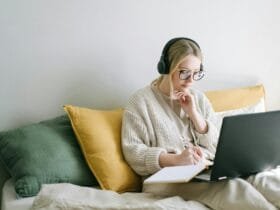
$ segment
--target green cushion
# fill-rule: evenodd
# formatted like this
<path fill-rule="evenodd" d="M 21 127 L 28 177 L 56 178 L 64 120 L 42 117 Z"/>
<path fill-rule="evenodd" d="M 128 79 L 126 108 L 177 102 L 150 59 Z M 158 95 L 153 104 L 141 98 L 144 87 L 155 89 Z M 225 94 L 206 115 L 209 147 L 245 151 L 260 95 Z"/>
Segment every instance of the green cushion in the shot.
<path fill-rule="evenodd" d="M 39 191 L 42 183 L 57 183 L 66 182 L 84 186 L 89 186 L 98 185 L 96 180 L 90 171 L 81 152 L 69 120 L 67 116 L 65 115 L 56 118 L 5 132 L 0 132 L 0 157 L 4 163 L 7 169 L 15 181 L 15 189 L 17 194 L 22 197 L 35 196 Z"/>

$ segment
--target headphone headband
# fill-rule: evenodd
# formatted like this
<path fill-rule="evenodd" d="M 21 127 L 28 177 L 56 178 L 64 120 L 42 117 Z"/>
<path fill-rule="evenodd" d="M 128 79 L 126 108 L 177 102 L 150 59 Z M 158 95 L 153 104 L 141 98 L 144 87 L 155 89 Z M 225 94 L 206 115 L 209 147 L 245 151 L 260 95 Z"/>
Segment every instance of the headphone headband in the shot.
<path fill-rule="evenodd" d="M 200 49 L 200 48 L 199 44 L 195 41 L 189 38 L 185 37 L 177 37 L 170 40 L 166 43 L 164 47 L 159 61 L 157 66 L 159 74 L 169 74 L 169 70 L 170 66 L 168 59 L 168 51 L 171 46 L 172 45 L 179 40 L 183 39 L 191 42 L 194 44 Z M 200 68 L 202 71 L 203 67 L 202 64 L 201 64 Z"/>

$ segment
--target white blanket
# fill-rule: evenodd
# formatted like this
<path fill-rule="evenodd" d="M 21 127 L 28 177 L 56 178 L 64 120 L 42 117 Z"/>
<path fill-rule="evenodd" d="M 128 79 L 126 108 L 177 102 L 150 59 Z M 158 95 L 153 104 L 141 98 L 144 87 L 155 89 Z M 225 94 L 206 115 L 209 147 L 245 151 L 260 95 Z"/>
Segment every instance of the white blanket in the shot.
<path fill-rule="evenodd" d="M 61 184 L 55 184 L 43 185 L 40 192 L 36 197 L 33 203 L 32 210 L 56 210 L 60 209 L 75 210 L 81 209 L 86 210 L 152 210 L 189 210 L 207 210 L 208 208 L 196 201 L 186 201 L 177 196 L 165 198 L 156 196 L 149 193 L 125 193 L 121 194 L 111 191 L 102 190 L 86 187 L 82 187 L 71 184 L 63 183 Z"/>

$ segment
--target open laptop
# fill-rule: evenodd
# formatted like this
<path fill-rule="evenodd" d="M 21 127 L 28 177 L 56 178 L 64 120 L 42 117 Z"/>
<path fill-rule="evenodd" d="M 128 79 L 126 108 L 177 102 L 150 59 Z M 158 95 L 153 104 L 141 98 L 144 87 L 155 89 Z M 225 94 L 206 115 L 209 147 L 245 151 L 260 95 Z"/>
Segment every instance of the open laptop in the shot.
<path fill-rule="evenodd" d="M 203 172 L 195 177 L 197 179 L 209 181 L 216 181 L 227 178 L 244 177 L 263 171 L 275 168 L 280 166 L 280 111 L 272 111 L 268 112 L 256 113 L 250 114 L 246 114 L 224 117 L 221 129 L 215 157 L 213 166 L 210 169 Z"/>

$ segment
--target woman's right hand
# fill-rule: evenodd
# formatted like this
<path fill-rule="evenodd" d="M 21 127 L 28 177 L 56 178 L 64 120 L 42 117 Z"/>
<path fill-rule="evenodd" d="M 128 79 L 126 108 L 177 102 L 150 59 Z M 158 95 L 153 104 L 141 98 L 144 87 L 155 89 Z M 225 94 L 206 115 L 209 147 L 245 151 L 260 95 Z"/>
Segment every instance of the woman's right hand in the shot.
<path fill-rule="evenodd" d="M 181 154 L 167 153 L 162 152 L 159 157 L 159 165 L 162 167 L 173 166 L 186 165 L 190 165 L 198 163 L 203 157 L 202 151 L 201 151 L 200 147 L 196 146 L 191 146 L 183 150 Z"/>
<path fill-rule="evenodd" d="M 176 161 L 178 165 L 189 165 L 196 164 L 201 160 L 202 156 L 202 155 L 201 151 L 199 147 L 196 147 L 192 146 L 194 147 L 189 147 L 183 150 L 182 153 L 177 155 Z"/>

